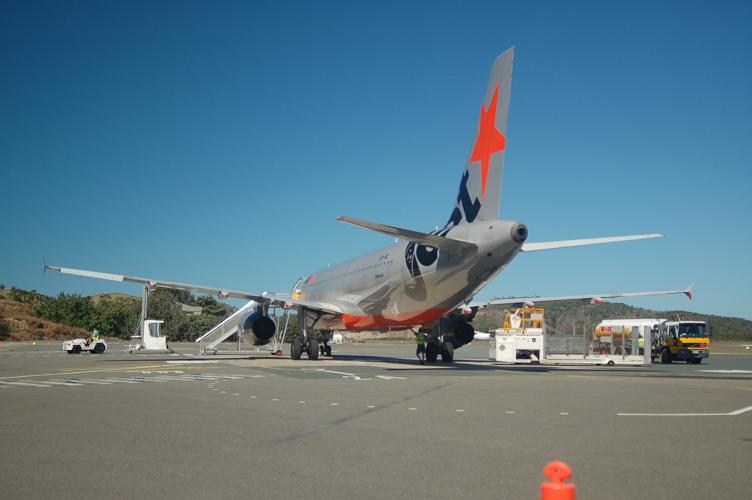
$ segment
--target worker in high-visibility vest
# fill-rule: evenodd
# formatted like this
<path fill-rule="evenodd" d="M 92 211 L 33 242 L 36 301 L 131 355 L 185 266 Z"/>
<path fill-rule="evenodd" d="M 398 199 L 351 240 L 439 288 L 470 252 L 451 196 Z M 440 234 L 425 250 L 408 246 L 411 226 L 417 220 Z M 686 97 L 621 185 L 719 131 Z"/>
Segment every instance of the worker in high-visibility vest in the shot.
<path fill-rule="evenodd" d="M 101 338 L 100 334 L 97 329 L 94 329 L 91 336 L 93 341 L 96 342 Z"/>
<path fill-rule="evenodd" d="M 416 334 L 416 345 L 417 343 L 416 351 L 416 355 L 418 359 L 420 364 L 423 365 L 425 360 L 425 355 L 426 349 L 425 344 L 426 340 L 425 338 L 425 334 L 419 331 Z"/>

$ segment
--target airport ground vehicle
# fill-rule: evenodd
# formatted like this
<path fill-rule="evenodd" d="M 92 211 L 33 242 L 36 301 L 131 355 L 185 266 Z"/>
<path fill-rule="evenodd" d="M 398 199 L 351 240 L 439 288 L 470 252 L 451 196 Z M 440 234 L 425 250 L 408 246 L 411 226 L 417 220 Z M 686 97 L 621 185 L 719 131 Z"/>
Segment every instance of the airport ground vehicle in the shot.
<path fill-rule="evenodd" d="M 658 327 L 658 333 L 653 337 L 651 356 L 654 360 L 660 359 L 661 363 L 667 364 L 676 361 L 698 364 L 709 357 L 710 341 L 710 334 L 706 323 L 701 321 L 664 321 Z"/>
<path fill-rule="evenodd" d="M 79 338 L 63 342 L 62 349 L 70 354 L 78 354 L 82 352 L 87 351 L 93 354 L 103 354 L 107 349 L 107 343 L 102 339 L 96 340 Z"/>

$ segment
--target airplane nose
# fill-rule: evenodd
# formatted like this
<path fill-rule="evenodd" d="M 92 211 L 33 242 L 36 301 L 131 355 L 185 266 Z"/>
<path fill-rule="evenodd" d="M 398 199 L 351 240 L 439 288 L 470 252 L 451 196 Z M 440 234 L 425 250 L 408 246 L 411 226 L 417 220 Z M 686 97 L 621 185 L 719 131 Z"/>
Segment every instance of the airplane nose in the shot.
<path fill-rule="evenodd" d="M 518 223 L 513 225 L 511 231 L 511 236 L 513 240 L 518 243 L 523 243 L 526 239 L 528 235 L 528 230 L 526 226 L 522 223 Z"/>

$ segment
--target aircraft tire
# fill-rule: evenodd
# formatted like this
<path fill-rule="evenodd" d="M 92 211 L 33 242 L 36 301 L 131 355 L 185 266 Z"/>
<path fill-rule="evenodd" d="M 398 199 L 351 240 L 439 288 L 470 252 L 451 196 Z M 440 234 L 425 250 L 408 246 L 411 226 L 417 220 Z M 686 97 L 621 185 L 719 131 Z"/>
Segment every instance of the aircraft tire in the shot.
<path fill-rule="evenodd" d="M 308 345 L 308 358 L 311 360 L 317 360 L 319 356 L 319 351 L 318 342 L 314 340 L 309 340 Z"/>
<path fill-rule="evenodd" d="M 300 360 L 302 356 L 302 342 L 297 338 L 292 341 L 291 346 L 291 359 L 296 360 Z"/>
<path fill-rule="evenodd" d="M 425 358 L 426 362 L 432 363 L 437 361 L 438 354 L 438 346 L 431 342 L 427 342 L 426 347 Z"/>
<path fill-rule="evenodd" d="M 454 356 L 454 346 L 451 342 L 447 342 L 443 344 L 441 352 L 442 361 L 445 363 L 452 363 Z"/>

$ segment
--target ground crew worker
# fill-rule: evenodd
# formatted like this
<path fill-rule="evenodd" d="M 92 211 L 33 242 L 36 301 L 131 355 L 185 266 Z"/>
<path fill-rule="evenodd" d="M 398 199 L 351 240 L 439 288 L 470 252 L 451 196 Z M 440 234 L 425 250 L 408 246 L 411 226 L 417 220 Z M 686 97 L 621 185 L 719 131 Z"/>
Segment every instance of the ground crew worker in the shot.
<path fill-rule="evenodd" d="M 94 329 L 92 333 L 92 338 L 94 342 L 98 341 L 100 338 L 100 334 L 97 329 Z"/>
<path fill-rule="evenodd" d="M 416 355 L 418 359 L 420 364 L 422 365 L 424 364 L 426 348 L 425 347 L 425 334 L 419 331 L 416 334 L 416 345 L 417 343 L 416 351 Z"/>

